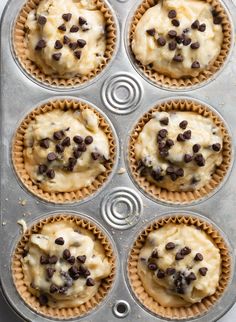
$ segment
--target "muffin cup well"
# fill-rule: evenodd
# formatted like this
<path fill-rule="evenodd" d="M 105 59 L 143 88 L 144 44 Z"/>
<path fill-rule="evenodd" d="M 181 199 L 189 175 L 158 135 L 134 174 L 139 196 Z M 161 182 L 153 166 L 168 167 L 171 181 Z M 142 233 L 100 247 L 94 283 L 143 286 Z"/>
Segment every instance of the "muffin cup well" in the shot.
<path fill-rule="evenodd" d="M 141 302 L 142 305 L 153 313 L 165 318 L 172 319 L 190 319 L 207 313 L 220 299 L 229 284 L 232 274 L 232 262 L 229 248 L 220 232 L 210 223 L 197 216 L 180 214 L 174 214 L 162 217 L 154 221 L 145 228 L 137 237 L 133 245 L 128 258 L 128 266 L 127 270 L 129 282 L 132 290 L 137 299 Z M 138 273 L 138 261 L 140 252 L 145 243 L 149 233 L 160 228 L 169 223 L 180 224 L 193 225 L 202 230 L 211 238 L 215 245 L 219 248 L 222 262 L 221 268 L 222 268 L 219 284 L 214 294 L 203 299 L 201 302 L 193 304 L 188 307 L 163 307 L 157 302 L 145 291 Z"/>
<path fill-rule="evenodd" d="M 181 98 L 177 99 L 171 99 L 163 101 L 143 115 L 138 121 L 130 134 L 130 139 L 128 145 L 128 163 L 131 175 L 139 187 L 156 201 L 167 203 L 178 204 L 182 205 L 201 201 L 202 199 L 211 195 L 221 187 L 231 168 L 233 155 L 231 138 L 228 130 L 222 119 L 212 110 L 209 107 L 198 101 L 186 98 Z M 214 172 L 210 181 L 204 186 L 197 190 L 184 192 L 173 192 L 163 188 L 158 187 L 155 183 L 149 182 L 146 178 L 141 176 L 139 170 L 139 165 L 135 157 L 135 145 L 139 135 L 142 131 L 147 122 L 151 119 L 154 112 L 171 112 L 173 111 L 194 112 L 206 118 L 210 118 L 217 127 L 221 130 L 223 137 L 223 146 L 222 150 L 223 156 L 223 160 L 220 166 L 216 168 L 215 172 Z"/>
<path fill-rule="evenodd" d="M 72 214 L 57 214 L 57 215 L 45 218 L 30 227 L 23 235 L 16 247 L 12 259 L 12 275 L 15 286 L 20 296 L 29 307 L 38 313 L 47 317 L 51 318 L 64 320 L 83 316 L 91 311 L 91 310 L 96 308 L 107 296 L 113 286 L 116 272 L 116 260 L 114 251 L 111 243 L 105 233 L 99 229 L 96 224 L 85 218 Z M 92 232 L 96 239 L 100 242 L 104 249 L 107 258 L 112 268 L 110 275 L 101 281 L 101 285 L 99 286 L 98 291 L 91 299 L 75 308 L 55 308 L 40 305 L 38 298 L 29 291 L 25 282 L 21 259 L 25 248 L 32 234 L 40 233 L 44 225 L 55 222 L 60 222 L 60 221 L 77 224 L 78 228 L 82 228 Z"/>
<path fill-rule="evenodd" d="M 13 139 L 12 148 L 12 162 L 16 173 L 21 183 L 34 195 L 48 202 L 59 203 L 78 202 L 92 195 L 103 186 L 111 175 L 116 161 L 116 152 L 117 154 L 116 140 L 112 129 L 103 115 L 98 112 L 95 108 L 91 107 L 88 103 L 71 99 L 56 100 L 53 100 L 38 107 L 26 116 L 16 131 Z M 104 165 L 106 167 L 106 171 L 102 173 L 88 186 L 72 192 L 45 192 L 35 183 L 31 179 L 25 168 L 23 152 L 24 152 L 24 136 L 30 123 L 35 120 L 36 116 L 55 110 L 55 109 L 64 110 L 70 110 L 74 111 L 78 110 L 91 109 L 99 119 L 99 126 L 107 136 L 109 144 L 110 158 Z"/>

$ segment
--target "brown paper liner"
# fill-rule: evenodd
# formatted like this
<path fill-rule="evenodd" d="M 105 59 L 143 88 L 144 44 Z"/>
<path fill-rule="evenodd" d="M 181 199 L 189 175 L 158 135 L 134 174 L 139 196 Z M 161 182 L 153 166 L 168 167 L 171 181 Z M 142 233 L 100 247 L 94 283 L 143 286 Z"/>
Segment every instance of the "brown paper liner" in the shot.
<path fill-rule="evenodd" d="M 14 168 L 18 177 L 24 186 L 32 193 L 43 200 L 55 203 L 60 203 L 80 201 L 96 192 L 105 183 L 112 172 L 116 156 L 116 145 L 114 136 L 111 128 L 103 116 L 96 110 L 86 103 L 70 99 L 65 100 L 66 99 L 51 101 L 35 109 L 24 118 L 17 130 L 13 139 L 12 150 L 12 160 Z M 106 171 L 102 173 L 95 179 L 91 185 L 72 192 L 45 192 L 36 184 L 32 181 L 25 168 L 23 152 L 24 150 L 24 136 L 30 123 L 35 120 L 36 116 L 49 112 L 55 109 L 68 110 L 68 109 L 75 110 L 83 110 L 88 108 L 93 110 L 93 112 L 99 117 L 99 126 L 107 136 L 109 144 L 110 158 L 104 165 L 106 169 Z"/>
<path fill-rule="evenodd" d="M 105 234 L 93 223 L 85 219 L 78 216 L 65 214 L 58 214 L 58 215 L 46 218 L 41 220 L 32 226 L 26 231 L 17 245 L 12 258 L 12 273 L 15 286 L 19 294 L 29 307 L 36 311 L 36 312 L 48 317 L 60 319 L 64 320 L 82 316 L 82 315 L 86 314 L 93 309 L 103 301 L 110 291 L 113 285 L 116 272 L 116 262 L 115 255 L 110 242 Z M 40 233 L 44 225 L 55 222 L 59 222 L 60 221 L 75 223 L 79 227 L 87 230 L 93 233 L 93 234 L 103 247 L 105 252 L 106 257 L 111 265 L 112 269 L 108 277 L 102 280 L 97 292 L 91 299 L 75 308 L 55 308 L 40 305 L 37 297 L 30 293 L 24 280 L 24 275 L 21 260 L 24 250 L 32 234 Z"/>
<path fill-rule="evenodd" d="M 206 313 L 220 298 L 227 287 L 231 274 L 231 259 L 228 247 L 218 230 L 209 223 L 197 217 L 180 215 L 169 216 L 163 217 L 153 222 L 140 233 L 133 246 L 129 255 L 128 264 L 128 276 L 131 287 L 135 295 L 142 304 L 143 305 L 152 312 L 165 318 L 174 319 L 189 319 Z M 137 270 L 138 260 L 140 252 L 146 241 L 148 234 L 153 231 L 156 230 L 169 223 L 180 224 L 193 225 L 204 231 L 212 240 L 214 242 L 215 246 L 219 248 L 222 262 L 222 270 L 218 287 L 213 295 L 206 297 L 199 303 L 192 304 L 190 307 L 163 307 L 150 296 L 145 290 L 143 286 Z"/>
<path fill-rule="evenodd" d="M 13 30 L 13 45 L 16 57 L 20 64 L 27 72 L 29 74 L 38 81 L 44 83 L 48 85 L 60 87 L 72 87 L 84 84 L 96 76 L 104 69 L 111 59 L 115 51 L 117 38 L 117 30 L 115 20 L 113 15 L 111 11 L 107 5 L 103 0 L 93 0 L 97 7 L 103 14 L 105 18 L 106 22 L 106 49 L 103 61 L 95 70 L 84 76 L 77 75 L 68 79 L 54 75 L 45 75 L 34 62 L 29 59 L 27 52 L 26 30 L 25 26 L 29 12 L 36 9 L 41 0 L 28 0 L 22 8 L 16 20 Z"/>
<path fill-rule="evenodd" d="M 179 99 L 171 100 L 171 99 L 156 106 L 143 115 L 135 126 L 131 134 L 128 150 L 128 160 L 132 176 L 141 188 L 155 199 L 165 202 L 168 202 L 178 204 L 190 203 L 199 200 L 213 192 L 222 182 L 230 168 L 232 156 L 232 144 L 230 136 L 224 122 L 211 110 L 206 106 L 198 102 L 186 99 Z M 223 160 L 220 166 L 216 168 L 215 172 L 214 172 L 210 181 L 204 186 L 198 190 L 183 192 L 173 192 L 163 188 L 158 187 L 155 183 L 149 182 L 146 178 L 140 175 L 139 166 L 135 156 L 135 145 L 139 135 L 148 121 L 152 119 L 153 112 L 163 112 L 163 111 L 167 112 L 176 111 L 187 111 L 194 112 L 207 118 L 210 118 L 217 127 L 221 130 L 223 137 L 223 146 L 222 148 Z"/>
<path fill-rule="evenodd" d="M 191 77 L 173 78 L 163 74 L 151 69 L 150 67 L 142 65 L 141 62 L 137 61 L 132 51 L 131 45 L 133 40 L 136 27 L 141 18 L 147 10 L 157 4 L 158 0 L 144 0 L 140 5 L 135 12 L 131 21 L 131 26 L 129 32 L 129 45 L 131 54 L 133 59 L 136 63 L 138 67 L 145 76 L 153 82 L 161 86 L 169 87 L 174 88 L 181 88 L 190 87 L 205 82 L 211 78 L 217 72 L 222 68 L 230 52 L 232 40 L 232 28 L 230 20 L 228 15 L 221 3 L 217 0 L 204 0 L 209 4 L 217 11 L 222 18 L 223 41 L 220 53 L 216 59 L 207 68 L 200 72 L 197 77 Z"/>

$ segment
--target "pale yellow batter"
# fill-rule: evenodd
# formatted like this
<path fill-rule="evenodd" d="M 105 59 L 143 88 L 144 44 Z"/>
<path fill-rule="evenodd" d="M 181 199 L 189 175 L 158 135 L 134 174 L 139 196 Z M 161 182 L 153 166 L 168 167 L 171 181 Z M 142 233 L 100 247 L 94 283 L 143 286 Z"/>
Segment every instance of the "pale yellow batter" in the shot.
<path fill-rule="evenodd" d="M 28 254 L 22 260 L 24 275 L 24 280 L 27 286 L 32 293 L 39 297 L 41 304 L 46 304 L 52 307 L 61 308 L 75 307 L 89 300 L 97 291 L 102 279 L 106 278 L 111 272 L 111 266 L 105 256 L 103 247 L 99 241 L 95 239 L 92 233 L 84 229 L 78 228 L 75 224 L 66 222 L 55 222 L 44 226 L 40 234 L 32 234 L 27 248 Z M 76 267 L 75 274 L 70 267 Z"/>
<path fill-rule="evenodd" d="M 163 112 L 155 112 L 153 117 L 144 127 L 139 136 L 135 145 L 135 153 L 136 159 L 140 164 L 141 175 L 143 175 L 150 181 L 162 188 L 172 191 L 191 191 L 203 187 L 210 179 L 215 170 L 222 162 L 222 134 L 220 129 L 216 127 L 212 120 L 192 112 L 173 112 L 169 113 Z M 159 137 L 162 132 L 164 137 Z"/>
<path fill-rule="evenodd" d="M 106 135 L 99 126 L 99 119 L 91 109 L 86 109 L 81 112 L 77 111 L 68 111 L 56 110 L 38 115 L 33 122 L 31 122 L 25 133 L 24 142 L 25 147 L 24 152 L 24 161 L 26 170 L 33 182 L 39 186 L 43 191 L 56 192 L 68 192 L 77 190 L 90 185 L 98 175 L 106 171 L 104 164 L 105 160 L 109 160 L 109 143 Z"/>
<path fill-rule="evenodd" d="M 163 0 L 153 7 L 147 10 L 141 18 L 137 25 L 132 43 L 132 49 L 136 59 L 146 66 L 150 65 L 151 69 L 174 78 L 179 78 L 185 76 L 196 76 L 203 70 L 215 61 L 220 52 L 223 38 L 221 19 L 219 16 L 213 17 L 212 11 L 213 9 L 206 1 L 198 0 Z M 168 36 L 169 31 L 174 31 L 173 37 Z M 183 37 L 180 41 L 174 35 Z M 196 20 L 195 26 L 191 27 Z"/>
<path fill-rule="evenodd" d="M 214 244 L 204 231 L 199 230 L 194 226 L 189 226 L 182 224 L 177 225 L 173 224 L 168 224 L 149 234 L 145 245 L 142 249 L 140 253 L 138 265 L 138 273 L 146 292 L 150 295 L 160 304 L 165 307 L 174 307 L 187 306 L 200 301 L 207 296 L 214 294 L 218 285 L 221 272 L 221 259 L 219 250 Z M 176 260 L 176 255 L 182 251 L 183 255 L 181 259 Z M 189 248 L 186 252 L 185 247 Z"/>
<path fill-rule="evenodd" d="M 36 10 L 31 11 L 28 17 L 26 25 L 28 29 L 26 40 L 29 59 L 35 62 L 40 69 L 47 75 L 55 75 L 60 77 L 67 78 L 77 75 L 87 75 L 98 67 L 103 62 L 106 45 L 105 28 L 105 19 L 101 11 L 98 10 L 92 0 L 41 0 Z"/>

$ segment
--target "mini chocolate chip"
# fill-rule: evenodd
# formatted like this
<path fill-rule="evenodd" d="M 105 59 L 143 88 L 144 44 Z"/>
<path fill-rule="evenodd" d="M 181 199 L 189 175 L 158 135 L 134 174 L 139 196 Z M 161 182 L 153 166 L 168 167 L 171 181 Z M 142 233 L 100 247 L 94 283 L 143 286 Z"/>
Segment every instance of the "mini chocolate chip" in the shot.
<path fill-rule="evenodd" d="M 182 284 L 181 286 L 180 286 L 176 288 L 176 292 L 179 294 L 184 294 L 185 292 Z"/>
<path fill-rule="evenodd" d="M 179 127 L 182 129 L 186 129 L 188 124 L 189 123 L 185 120 L 183 120 L 183 121 L 179 123 Z"/>
<path fill-rule="evenodd" d="M 179 135 L 178 133 L 177 140 L 178 142 L 182 142 L 185 141 L 184 135 L 181 133 Z"/>
<path fill-rule="evenodd" d="M 48 278 L 52 278 L 55 272 L 55 269 L 51 268 L 47 268 L 46 270 L 47 276 Z"/>
<path fill-rule="evenodd" d="M 59 61 L 62 55 L 61 53 L 54 53 L 52 56 L 52 57 L 55 61 Z"/>
<path fill-rule="evenodd" d="M 52 294 L 58 292 L 59 290 L 58 286 L 54 284 L 51 284 L 50 287 L 50 293 Z"/>
<path fill-rule="evenodd" d="M 171 147 L 174 145 L 174 141 L 171 139 L 167 139 L 166 142 L 166 146 L 170 148 Z"/>
<path fill-rule="evenodd" d="M 63 45 L 60 40 L 56 40 L 55 45 L 54 43 L 54 48 L 56 49 L 60 49 L 64 46 Z"/>
<path fill-rule="evenodd" d="M 74 280 L 78 279 L 80 275 L 78 268 L 75 266 L 71 266 L 71 267 L 68 271 L 70 277 Z"/>
<path fill-rule="evenodd" d="M 159 256 L 158 255 L 158 251 L 157 250 L 153 250 L 153 252 L 151 254 L 151 258 L 156 258 L 156 260 Z"/>
<path fill-rule="evenodd" d="M 179 62 L 177 63 L 183 62 L 184 59 L 182 55 L 180 54 L 178 54 L 174 56 L 173 59 L 174 62 Z"/>
<path fill-rule="evenodd" d="M 74 52 L 75 57 L 78 59 L 82 58 L 81 57 L 82 52 L 78 50 Z"/>
<path fill-rule="evenodd" d="M 165 245 L 165 249 L 168 250 L 173 250 L 175 247 L 176 246 L 175 243 L 171 242 L 169 242 Z"/>
<path fill-rule="evenodd" d="M 179 44 L 183 43 L 184 39 L 183 35 L 179 35 L 178 37 L 177 35 L 175 39 L 178 44 Z"/>
<path fill-rule="evenodd" d="M 72 157 L 68 159 L 68 163 L 67 170 L 72 172 L 77 162 L 77 159 Z"/>
<path fill-rule="evenodd" d="M 57 256 L 53 255 L 54 256 L 50 256 L 49 259 L 49 264 L 56 264 L 58 260 Z"/>
<path fill-rule="evenodd" d="M 192 23 L 191 28 L 194 29 L 198 29 L 200 24 L 199 21 L 200 20 L 196 20 Z"/>
<path fill-rule="evenodd" d="M 161 36 L 161 38 L 160 36 L 157 40 L 158 45 L 163 46 L 165 46 L 166 42 L 165 38 Z"/>
<path fill-rule="evenodd" d="M 163 117 L 165 118 L 160 119 L 160 124 L 163 125 L 168 125 L 169 123 L 169 118 L 167 117 Z"/>
<path fill-rule="evenodd" d="M 184 175 L 184 170 L 181 168 L 180 168 L 175 171 L 177 172 L 175 172 L 178 177 L 183 177 Z"/>
<path fill-rule="evenodd" d="M 61 143 L 62 146 L 66 147 L 70 146 L 70 137 L 65 137 Z"/>
<path fill-rule="evenodd" d="M 47 159 L 50 163 L 51 162 L 57 159 L 57 155 L 53 152 L 51 152 L 47 155 Z"/>
<path fill-rule="evenodd" d="M 40 306 L 41 305 L 47 305 L 48 303 L 48 298 L 45 294 L 41 294 L 38 299 L 39 299 Z"/>
<path fill-rule="evenodd" d="M 175 30 L 171 30 L 168 32 L 168 36 L 171 38 L 175 38 L 177 36 L 177 32 Z"/>
<path fill-rule="evenodd" d="M 66 30 L 66 26 L 63 24 L 59 26 L 58 29 L 58 30 L 63 31 L 65 32 Z"/>
<path fill-rule="evenodd" d="M 177 177 L 176 173 L 174 173 L 170 174 L 170 176 L 172 181 L 176 181 L 178 179 L 178 175 Z"/>
<path fill-rule="evenodd" d="M 77 256 L 77 259 L 79 262 L 84 264 L 86 260 L 86 255 L 79 255 L 81 256 Z"/>
<path fill-rule="evenodd" d="M 199 48 L 200 47 L 200 43 L 198 42 L 194 42 L 196 43 L 193 43 L 190 45 L 191 49 L 195 50 Z"/>
<path fill-rule="evenodd" d="M 90 287 L 95 285 L 95 282 L 92 278 L 88 278 L 86 281 L 86 285 Z"/>
<path fill-rule="evenodd" d="M 73 51 L 78 48 L 78 43 L 76 42 L 71 42 L 69 45 L 69 46 Z"/>
<path fill-rule="evenodd" d="M 167 268 L 166 270 L 166 274 L 169 276 L 174 275 L 176 271 L 175 268 Z"/>
<path fill-rule="evenodd" d="M 163 177 L 161 175 L 161 171 L 160 173 L 159 169 L 155 169 L 157 170 L 152 170 L 151 172 L 151 176 L 152 176 L 154 180 L 159 181 L 161 181 Z"/>
<path fill-rule="evenodd" d="M 193 158 L 190 154 L 185 154 L 184 157 L 184 162 L 187 163 L 191 162 Z"/>
<path fill-rule="evenodd" d="M 170 43 L 169 41 L 168 47 L 170 51 L 174 51 L 176 49 L 177 45 L 176 41 L 171 41 Z"/>
<path fill-rule="evenodd" d="M 186 46 L 190 45 L 192 40 L 190 39 L 192 38 L 187 37 L 185 39 L 184 37 L 183 44 L 185 46 Z"/>
<path fill-rule="evenodd" d="M 191 130 L 188 130 L 184 132 L 183 135 L 185 139 L 186 140 L 190 140 L 191 138 L 191 133 L 192 135 Z"/>
<path fill-rule="evenodd" d="M 88 136 L 84 138 L 86 139 L 84 141 L 86 145 L 90 145 L 93 141 L 93 137 L 92 136 Z"/>
<path fill-rule="evenodd" d="M 206 28 L 206 24 L 204 23 L 200 25 L 198 29 L 200 32 L 205 32 Z"/>
<path fill-rule="evenodd" d="M 66 260 L 71 257 L 71 254 L 69 249 L 64 249 L 63 254 L 62 254 L 64 259 L 66 259 Z"/>
<path fill-rule="evenodd" d="M 91 274 L 89 270 L 83 265 L 82 264 L 79 268 L 79 273 L 85 277 L 89 276 Z"/>
<path fill-rule="evenodd" d="M 150 35 L 150 36 L 154 36 L 156 32 L 155 29 L 156 28 L 152 28 L 147 30 L 146 29 L 146 33 Z"/>
<path fill-rule="evenodd" d="M 72 14 L 70 13 L 66 13 L 62 15 L 63 20 L 65 20 L 67 22 L 71 20 L 72 16 Z"/>
<path fill-rule="evenodd" d="M 191 68 L 195 69 L 199 69 L 200 67 L 200 63 L 198 61 L 194 61 L 191 66 Z"/>
<path fill-rule="evenodd" d="M 95 161 L 99 159 L 100 155 L 98 152 L 92 152 L 91 155 L 93 160 L 95 160 Z"/>
<path fill-rule="evenodd" d="M 168 17 L 171 19 L 175 18 L 177 15 L 176 11 L 174 10 L 170 10 L 168 13 Z"/>
<path fill-rule="evenodd" d="M 180 23 L 178 19 L 174 19 L 171 21 L 173 26 L 177 27 L 180 26 Z"/>
<path fill-rule="evenodd" d="M 185 247 L 180 250 L 181 255 L 185 256 L 191 253 L 191 249 L 187 246 Z"/>
<path fill-rule="evenodd" d="M 195 261 L 202 261 L 203 259 L 203 255 L 200 253 L 196 253 L 195 257 L 194 258 Z"/>
<path fill-rule="evenodd" d="M 202 154 L 197 154 L 194 159 L 196 161 L 197 165 L 201 167 L 204 166 L 205 166 L 205 160 Z"/>
<path fill-rule="evenodd" d="M 82 154 L 82 152 L 77 150 L 74 150 L 73 155 L 76 159 L 80 158 Z"/>
<path fill-rule="evenodd" d="M 67 292 L 68 288 L 69 287 L 63 286 L 59 288 L 59 294 L 65 294 Z"/>
<path fill-rule="evenodd" d="M 40 258 L 40 264 L 43 265 L 49 264 L 49 257 L 46 255 L 41 255 Z"/>
<path fill-rule="evenodd" d="M 44 174 L 47 170 L 47 165 L 43 164 L 40 164 L 38 168 L 38 173 L 40 174 Z"/>
<path fill-rule="evenodd" d="M 159 150 L 161 151 L 159 152 L 161 157 L 164 158 L 166 158 L 169 154 L 168 150 L 166 149 L 161 149 L 163 150 Z"/>
<path fill-rule="evenodd" d="M 180 252 L 177 252 L 175 256 L 176 261 L 177 260 L 181 260 L 185 258 L 184 257 Z"/>
<path fill-rule="evenodd" d="M 153 271 L 157 269 L 157 265 L 154 263 L 149 263 L 148 265 L 148 269 Z"/>
<path fill-rule="evenodd" d="M 79 17 L 79 25 L 82 26 L 87 23 L 86 19 L 82 17 Z"/>
<path fill-rule="evenodd" d="M 163 270 L 159 269 L 158 268 L 157 274 L 156 274 L 159 279 L 163 279 L 165 276 L 165 272 Z"/>
<path fill-rule="evenodd" d="M 79 48 L 84 48 L 86 44 L 87 44 L 85 40 L 81 39 L 78 39 L 77 41 Z"/>
<path fill-rule="evenodd" d="M 41 15 L 39 16 L 37 22 L 38 20 L 38 24 L 42 25 L 42 26 L 46 24 L 47 20 L 48 19 L 44 16 Z"/>
<path fill-rule="evenodd" d="M 75 257 L 74 256 L 70 256 L 67 260 L 67 262 L 71 264 L 72 266 L 75 262 Z"/>
<path fill-rule="evenodd" d="M 53 133 L 53 138 L 56 140 L 61 140 L 63 138 L 64 134 L 65 133 L 61 130 L 59 131 L 57 131 Z"/>
<path fill-rule="evenodd" d="M 193 152 L 195 153 L 199 152 L 199 151 L 201 147 L 199 144 L 194 144 L 192 148 Z"/>
<path fill-rule="evenodd" d="M 46 41 L 42 39 L 40 39 L 36 45 L 35 50 L 41 50 L 46 47 Z"/>
<path fill-rule="evenodd" d="M 68 45 L 70 44 L 70 38 L 68 36 L 64 35 L 63 40 L 63 44 Z"/>
<path fill-rule="evenodd" d="M 61 145 L 63 144 L 56 144 L 56 152 L 61 153 L 65 152 L 64 151 L 64 146 Z"/>
<path fill-rule="evenodd" d="M 73 137 L 73 141 L 78 144 L 84 143 L 83 142 L 83 138 L 80 136 L 78 135 Z"/>
<path fill-rule="evenodd" d="M 65 241 L 64 241 L 63 237 L 60 237 L 55 240 L 55 244 L 60 245 L 64 245 Z"/>
<path fill-rule="evenodd" d="M 184 34 L 188 33 L 190 30 L 189 28 L 185 28 L 183 31 Z"/>
<path fill-rule="evenodd" d="M 209 269 L 205 267 L 201 267 L 199 270 L 200 275 L 205 276 L 206 276 L 208 270 Z"/>
<path fill-rule="evenodd" d="M 47 138 L 40 140 L 39 144 L 40 146 L 41 147 L 47 149 L 49 148 L 49 142 L 50 142 L 48 138 Z"/>
<path fill-rule="evenodd" d="M 23 249 L 22 256 L 23 258 L 27 256 L 29 252 L 29 250 L 25 249 Z"/>
<path fill-rule="evenodd" d="M 78 145 L 77 148 L 78 151 L 85 152 L 87 148 L 86 147 L 85 143 L 82 143 Z"/>
<path fill-rule="evenodd" d="M 171 174 L 175 172 L 175 171 L 174 167 L 170 166 L 168 166 L 166 170 L 167 175 L 168 174 Z"/>
<path fill-rule="evenodd" d="M 73 25 L 70 29 L 71 34 L 72 33 L 75 33 L 79 31 L 79 27 L 75 25 Z"/>
<path fill-rule="evenodd" d="M 164 141 L 160 141 L 159 140 L 158 145 L 159 150 L 163 150 L 161 149 L 165 148 L 166 144 Z"/>
<path fill-rule="evenodd" d="M 222 17 L 218 16 L 215 16 L 213 19 L 214 24 L 216 24 L 217 25 L 222 23 Z"/>
<path fill-rule="evenodd" d="M 186 276 L 186 280 L 187 284 L 189 284 L 193 281 L 197 279 L 195 274 L 192 272 L 190 274 Z"/>
<path fill-rule="evenodd" d="M 55 178 L 55 171 L 52 169 L 48 169 L 46 173 L 46 175 L 47 175 L 49 179 L 51 179 Z"/>
<path fill-rule="evenodd" d="M 216 152 L 219 152 L 221 149 L 221 144 L 220 143 L 216 143 L 212 145 L 212 149 Z"/>
<path fill-rule="evenodd" d="M 168 132 L 166 129 L 162 129 L 158 132 L 158 136 L 162 137 L 160 138 L 165 138 L 167 136 Z"/>

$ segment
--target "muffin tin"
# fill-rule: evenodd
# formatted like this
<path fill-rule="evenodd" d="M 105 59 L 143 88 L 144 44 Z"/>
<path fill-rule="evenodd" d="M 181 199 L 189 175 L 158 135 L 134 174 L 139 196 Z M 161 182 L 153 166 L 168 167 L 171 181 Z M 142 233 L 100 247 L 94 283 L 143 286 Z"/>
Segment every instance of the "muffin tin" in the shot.
<path fill-rule="evenodd" d="M 218 192 L 206 200 L 184 206 L 180 204 L 172 206 L 153 201 L 143 194 L 138 186 L 133 183 L 126 160 L 128 135 L 139 118 L 159 101 L 167 100 L 178 97 L 199 100 L 214 108 L 223 118 L 231 130 L 233 145 L 235 145 L 236 131 L 236 114 L 234 105 L 236 101 L 236 69 L 235 65 L 236 53 L 234 49 L 224 69 L 215 77 L 203 86 L 186 91 L 169 89 L 165 90 L 155 86 L 140 75 L 131 63 L 127 53 L 127 28 L 136 0 L 108 0 L 118 21 L 117 52 L 108 67 L 91 83 L 65 90 L 36 83 L 16 65 L 12 42 L 12 28 L 17 14 L 25 1 L 21 0 L 10 0 L 2 20 L 1 39 L 1 137 L 2 141 L 1 152 L 1 213 L 2 219 L 1 242 L 4 247 L 0 255 L 1 275 L 1 283 L 5 297 L 16 313 L 26 321 L 44 322 L 53 320 L 37 314 L 27 306 L 19 296 L 14 286 L 11 274 L 11 257 L 21 234 L 21 228 L 16 222 L 22 218 L 28 226 L 53 213 L 77 213 L 99 224 L 108 234 L 118 255 L 118 266 L 115 284 L 107 298 L 93 311 L 86 316 L 81 317 L 79 321 L 104 321 L 115 322 L 119 317 L 127 321 L 164 321 L 161 317 L 154 315 L 141 305 L 131 291 L 127 275 L 127 261 L 129 252 L 136 237 L 150 222 L 164 215 L 173 213 L 198 215 L 202 218 L 213 223 L 223 231 L 227 242 L 232 245 L 232 269 L 231 283 L 224 295 L 216 305 L 204 315 L 190 320 L 205 322 L 216 321 L 230 309 L 236 298 L 236 272 L 234 268 L 236 237 L 236 206 L 234 195 L 234 178 L 236 174 L 236 169 L 234 165 L 227 181 Z M 16 128 L 24 117 L 42 102 L 49 101 L 55 97 L 63 99 L 68 97 L 87 101 L 99 109 L 107 116 L 114 128 L 119 141 L 117 148 L 118 164 L 114 167 L 112 179 L 94 195 L 77 203 L 59 204 L 49 203 L 36 198 L 21 186 L 14 172 L 11 160 L 11 144 Z M 232 0 L 228 0 L 226 5 L 234 21 L 236 18 L 236 6 Z"/>

